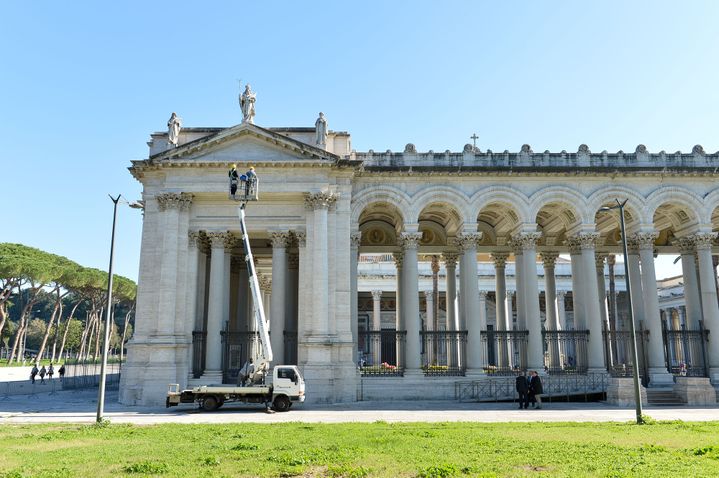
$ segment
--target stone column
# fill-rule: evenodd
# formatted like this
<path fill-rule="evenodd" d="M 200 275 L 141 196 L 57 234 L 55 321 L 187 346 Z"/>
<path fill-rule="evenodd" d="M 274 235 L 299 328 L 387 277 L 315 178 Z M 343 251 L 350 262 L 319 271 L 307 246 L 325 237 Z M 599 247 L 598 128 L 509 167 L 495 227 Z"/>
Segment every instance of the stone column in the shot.
<path fill-rule="evenodd" d="M 560 290 L 556 292 L 557 304 L 557 316 L 558 330 L 567 330 L 566 311 L 565 296 L 566 298 L 566 291 Z"/>
<path fill-rule="evenodd" d="M 602 326 L 602 330 L 610 331 L 609 316 L 605 276 L 604 271 L 604 261 L 608 256 L 604 254 L 595 253 L 595 261 L 597 280 L 598 301 L 600 310 L 600 317 Z M 612 348 L 605 348 L 605 353 L 608 352 L 609 356 L 605 357 L 608 364 L 614 364 Z M 601 337 L 605 337 L 603 333 Z"/>
<path fill-rule="evenodd" d="M 406 322 L 403 315 L 405 311 L 403 303 L 404 297 L 404 293 L 403 289 L 404 285 L 404 276 L 403 272 L 404 252 L 397 252 L 393 254 L 396 270 L 395 311 L 396 309 L 395 327 L 396 331 L 404 331 Z M 396 358 L 398 366 L 405 363 L 405 357 L 406 353 L 403 349 L 402 345 L 402 341 L 397 335 L 396 344 Z M 398 243 L 401 247 L 401 238 Z"/>
<path fill-rule="evenodd" d="M 599 236 L 597 233 L 579 233 L 568 240 L 571 249 L 580 251 L 579 257 L 580 261 L 579 268 L 580 278 L 579 285 L 584 305 L 583 309 L 585 320 L 585 325 L 589 331 L 588 349 L 587 353 L 589 372 L 605 372 L 605 367 L 601 317 L 597 295 L 598 288 L 596 271 L 595 250 L 595 243 Z"/>
<path fill-rule="evenodd" d="M 488 291 L 484 290 L 479 290 L 479 327 L 482 332 L 487 332 L 487 308 L 486 306 Z"/>
<path fill-rule="evenodd" d="M 434 299 L 433 290 L 423 291 L 425 298 L 425 332 L 430 332 L 434 330 Z M 424 336 L 424 365 L 433 365 L 435 361 L 434 349 L 437 343 L 432 335 L 430 334 Z"/>
<path fill-rule="evenodd" d="M 457 245 L 462 252 L 460 268 L 461 293 L 464 297 L 467 333 L 467 369 L 477 371 L 482 368 L 481 358 L 481 337 L 480 308 L 478 288 L 477 245 L 482 237 L 482 233 L 468 233 L 457 236 Z"/>
<path fill-rule="evenodd" d="M 381 302 L 382 290 L 372 290 L 371 293 L 373 300 L 373 305 L 372 330 L 377 331 L 381 330 Z"/>
<path fill-rule="evenodd" d="M 500 358 L 503 359 L 506 349 L 507 361 L 502 361 L 502 365 L 512 368 L 520 365 L 519 356 L 519 351 L 517 350 L 515 356 L 515 348 L 508 336 L 505 338 L 507 339 L 500 342 Z M 506 315 L 507 331 L 513 331 L 515 328 L 513 322 L 513 300 L 517 292 L 512 290 L 507 290 L 505 296 L 505 305 Z"/>
<path fill-rule="evenodd" d="M 681 256 L 684 288 L 685 310 L 685 322 L 687 330 L 699 330 L 699 321 L 702 320 L 702 312 L 701 299 L 695 261 L 695 246 L 693 237 L 683 237 L 676 240 Z"/>
<path fill-rule="evenodd" d="M 710 331 L 709 338 L 709 343 L 706 349 L 709 367 L 709 373 L 711 381 L 716 387 L 719 383 L 719 334 L 713 332 L 719 330 L 719 307 L 717 307 L 717 296 L 715 284 L 715 273 L 712 260 L 711 248 L 717 233 L 700 233 L 693 236 L 696 246 L 699 269 L 699 278 L 701 290 L 701 297 L 703 312 L 703 327 Z"/>
<path fill-rule="evenodd" d="M 358 269 L 359 249 L 361 241 L 361 232 L 356 232 L 351 234 L 350 239 L 350 290 L 351 326 L 353 345 L 353 359 L 355 363 L 359 363 L 358 342 Z"/>
<path fill-rule="evenodd" d="M 198 278 L 199 250 L 200 234 L 196 231 L 189 231 L 188 236 L 187 289 L 185 295 L 185 309 L 187 315 L 185 325 L 185 334 L 190 345 L 187 352 L 188 376 L 188 380 L 192 378 L 193 351 L 192 342 L 192 333 L 195 326 L 197 314 L 198 288 Z"/>
<path fill-rule="evenodd" d="M 319 192 L 306 195 L 306 203 L 313 211 L 313 233 L 312 256 L 313 269 L 312 278 L 312 335 L 325 336 L 329 334 L 329 281 L 328 232 L 328 211 L 330 206 L 335 203 L 337 198 L 334 194 L 327 192 Z"/>
<path fill-rule="evenodd" d="M 568 240 L 567 243 L 569 249 L 571 262 L 572 301 L 573 305 L 573 328 L 576 330 L 584 330 L 587 328 L 584 314 L 585 300 L 582 295 L 581 276 L 581 250 L 579 241 Z M 566 321 L 565 323 L 565 331 L 566 329 Z"/>
<path fill-rule="evenodd" d="M 513 236 L 513 241 L 522 251 L 522 258 L 521 263 L 522 267 L 521 280 L 522 284 L 521 291 L 524 297 L 520 297 L 524 308 L 526 328 L 529 334 L 527 349 L 528 368 L 543 373 L 544 367 L 543 340 L 541 330 L 541 321 L 539 301 L 538 280 L 536 270 L 536 244 L 542 233 L 530 232 Z"/>
<path fill-rule="evenodd" d="M 297 253 L 288 253 L 288 273 L 286 287 L 286 294 L 287 300 L 285 310 L 285 323 L 284 327 L 286 331 L 296 333 L 298 324 L 298 295 L 299 273 L 299 257 Z M 290 357 L 285 357 L 286 364 Z"/>
<path fill-rule="evenodd" d="M 224 282 L 225 274 L 225 246 L 234 246 L 234 237 L 228 232 L 207 232 L 211 245 L 210 278 L 209 291 L 205 370 L 201 378 L 204 383 L 221 383 L 223 374 L 222 365 L 222 347 L 221 334 L 223 323 L 224 302 L 228 295 L 225 290 L 230 285 Z"/>
<path fill-rule="evenodd" d="M 455 331 L 459 330 L 459 325 L 457 320 L 456 307 L 456 267 L 458 255 L 454 253 L 444 253 L 443 258 L 445 263 L 446 277 L 446 330 L 451 331 Z"/>
<path fill-rule="evenodd" d="M 559 253 L 546 251 L 540 254 L 544 266 L 545 288 L 545 315 L 546 313 L 545 327 L 548 332 L 552 332 L 560 330 L 558 319 L 556 295 L 555 264 Z M 549 336 L 549 368 L 552 370 L 560 370 L 562 366 L 560 357 L 561 353 L 558 337 Z"/>
<path fill-rule="evenodd" d="M 641 264 L 641 276 L 644 301 L 644 324 L 649 330 L 648 359 L 650 382 L 650 386 L 667 385 L 673 385 L 673 376 L 667 372 L 662 333 L 662 326 L 658 298 L 654 261 L 654 242 L 659 234 L 655 232 L 647 232 L 645 233 L 636 233 L 630 238 L 632 242 L 636 243 L 639 249 Z"/>
<path fill-rule="evenodd" d="M 286 250 L 290 236 L 288 231 L 281 232 L 272 232 L 270 235 L 272 242 L 272 276 L 273 292 L 271 297 L 270 338 L 275 364 L 285 364 L 284 349 L 284 337 L 286 317 L 287 289 L 287 279 L 288 271 L 287 254 Z"/>
<path fill-rule="evenodd" d="M 520 244 L 513 240 L 510 240 L 510 246 L 512 247 L 515 258 L 515 288 L 517 300 L 516 301 L 516 310 L 517 326 L 519 330 L 526 330 L 526 321 L 523 286 L 524 286 L 523 274 L 524 270 L 523 251 Z"/>
<path fill-rule="evenodd" d="M 421 238 L 421 233 L 403 233 L 401 237 L 404 251 L 403 273 L 404 279 L 404 287 L 402 291 L 403 299 L 402 307 L 404 311 L 405 325 L 407 333 L 406 340 L 406 369 L 411 372 L 418 373 L 421 365 L 420 360 L 421 345 L 420 340 L 420 319 L 418 277 L 418 257 L 417 253 L 419 242 Z"/>
<path fill-rule="evenodd" d="M 297 329 L 298 351 L 298 363 L 304 363 L 308 358 L 304 355 L 306 351 L 304 347 L 299 347 L 300 343 L 305 341 L 306 337 L 310 332 L 312 308 L 312 286 L 311 281 L 312 271 L 310 253 L 307 247 L 307 232 L 295 232 L 298 248 L 299 269 L 298 274 L 300 279 L 298 286 L 298 312 Z"/>
<path fill-rule="evenodd" d="M 508 255 L 507 253 L 498 253 L 494 252 L 492 256 L 495 268 L 495 278 L 496 316 L 495 318 L 497 330 L 503 331 L 511 329 L 511 321 L 508 322 L 507 316 L 506 297 L 506 278 L 505 274 L 506 262 Z"/>
<path fill-rule="evenodd" d="M 625 265 L 625 275 L 628 274 L 631 288 L 634 320 L 638 330 L 640 323 L 644 324 L 645 313 L 644 308 L 644 302 L 642 286 L 642 276 L 639 263 L 639 251 L 638 244 L 628 238 L 627 243 L 628 254 L 627 258 L 628 264 Z"/>

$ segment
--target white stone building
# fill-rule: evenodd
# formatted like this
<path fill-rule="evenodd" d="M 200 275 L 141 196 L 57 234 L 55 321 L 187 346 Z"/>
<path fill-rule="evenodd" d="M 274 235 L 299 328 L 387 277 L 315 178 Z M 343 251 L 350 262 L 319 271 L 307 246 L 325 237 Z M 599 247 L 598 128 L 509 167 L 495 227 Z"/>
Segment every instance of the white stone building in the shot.
<path fill-rule="evenodd" d="M 239 235 L 237 203 L 228 199 L 227 169 L 234 163 L 242 171 L 254 165 L 260 179 L 260 201 L 248 205 L 248 226 L 263 285 L 276 363 L 297 361 L 307 380 L 309 401 L 337 402 L 369 398 L 450 398 L 456 376 L 480 380 L 506 367 L 602 374 L 627 361 L 603 332 L 625 332 L 624 310 L 626 299 L 621 263 L 610 301 L 607 255 L 622 253 L 617 211 L 601 210 L 625 198 L 631 286 L 636 318 L 646 331 L 645 382 L 654 387 L 673 383 L 671 355 L 684 356 L 664 341 L 653 254 L 678 253 L 682 256 L 684 308 L 676 327 L 709 330 L 703 374 L 719 384 L 719 310 L 712 253 L 719 224 L 718 154 L 708 154 L 698 145 L 689 153 L 650 153 L 640 144 L 633 153 L 593 153 L 583 144 L 576 153 L 535 153 L 525 144 L 518 153 L 482 151 L 468 144 L 462 152 L 417 152 L 411 143 L 400 153 L 353 152 L 347 132 L 320 131 L 315 128 L 265 128 L 246 122 L 230 128 L 183 128 L 174 146 L 165 133 L 153 133 L 148 159 L 133 161 L 129 171 L 143 184 L 144 213 L 136 324 L 122 376 L 120 400 L 128 404 L 162 404 L 168 383 L 213 383 L 230 380 L 253 342 L 251 307 Z M 583 355 L 578 352 L 578 335 L 568 339 L 573 345 L 551 345 L 563 327 L 580 331 Z M 431 278 L 432 259 L 442 281 L 436 287 Z M 390 268 L 373 283 L 371 268 Z M 496 341 L 497 335 L 521 341 L 507 345 Z M 382 352 L 371 348 L 368 341 L 376 339 Z"/>

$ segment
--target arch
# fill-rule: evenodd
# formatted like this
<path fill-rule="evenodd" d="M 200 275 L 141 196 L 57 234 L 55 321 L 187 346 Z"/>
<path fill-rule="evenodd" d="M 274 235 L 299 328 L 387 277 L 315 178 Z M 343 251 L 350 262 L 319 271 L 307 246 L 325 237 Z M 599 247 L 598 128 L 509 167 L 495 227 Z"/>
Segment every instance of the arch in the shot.
<path fill-rule="evenodd" d="M 471 219 L 469 203 L 469 198 L 461 191 L 456 188 L 442 185 L 443 186 L 430 186 L 416 193 L 411 199 L 412 206 L 407 216 L 407 223 L 417 223 L 420 215 L 428 206 L 438 203 L 445 203 L 451 205 L 459 214 L 462 223 L 475 222 Z"/>
<path fill-rule="evenodd" d="M 411 209 L 411 201 L 409 196 L 403 191 L 397 188 L 384 185 L 379 186 L 371 186 L 364 189 L 353 195 L 351 203 L 351 225 L 354 231 L 358 228 L 360 217 L 366 207 L 373 203 L 385 202 L 395 207 L 401 216 L 402 223 L 407 223 L 407 214 Z"/>
<path fill-rule="evenodd" d="M 527 196 L 513 188 L 505 186 L 492 186 L 477 191 L 470 199 L 470 208 L 473 216 L 477 217 L 482 209 L 488 205 L 495 203 L 503 204 L 514 210 L 518 217 L 520 223 L 530 221 L 529 206 L 529 200 Z M 535 220 L 532 217 L 531 221 Z"/>
<path fill-rule="evenodd" d="M 706 208 L 706 212 L 709 216 L 709 222 L 712 226 L 712 230 L 716 231 L 719 227 L 719 188 L 706 194 L 703 202 Z"/>
<path fill-rule="evenodd" d="M 619 185 L 609 185 L 611 186 L 601 188 L 593 193 L 587 200 L 588 212 L 594 211 L 594 220 L 597 228 L 597 232 L 611 236 L 616 228 L 620 228 L 618 214 L 607 214 L 601 215 L 599 211 L 601 207 L 615 205 L 617 199 L 621 200 L 628 199 L 625 210 L 626 227 L 628 231 L 631 231 L 640 225 L 646 222 L 644 215 L 646 201 L 643 195 L 633 189 Z"/>
<path fill-rule="evenodd" d="M 656 190 L 647 196 L 644 212 L 645 220 L 647 224 L 652 224 L 654 220 L 654 215 L 661 206 L 668 203 L 675 206 L 680 206 L 694 219 L 697 224 L 708 224 L 711 220 L 711 212 L 707 212 L 703 200 L 699 196 L 687 189 L 675 186 L 665 186 Z"/>
<path fill-rule="evenodd" d="M 589 212 L 586 197 L 577 191 L 571 188 L 563 186 L 552 186 L 541 190 L 530 197 L 530 219 L 534 222 L 542 209 L 552 204 L 558 204 L 573 212 L 575 224 L 567 224 L 567 228 L 583 224 L 594 224 L 594 211 Z"/>

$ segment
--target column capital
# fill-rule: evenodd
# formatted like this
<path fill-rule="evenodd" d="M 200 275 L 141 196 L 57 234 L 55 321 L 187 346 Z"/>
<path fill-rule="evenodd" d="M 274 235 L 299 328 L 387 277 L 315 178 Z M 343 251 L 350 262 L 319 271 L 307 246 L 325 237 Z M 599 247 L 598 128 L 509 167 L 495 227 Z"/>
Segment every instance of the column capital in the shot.
<path fill-rule="evenodd" d="M 577 254 L 581 252 L 581 250 L 593 249 L 596 247 L 596 243 L 599 237 L 599 233 L 579 233 L 568 238 L 565 242 L 569 249 L 572 254 Z"/>
<path fill-rule="evenodd" d="M 556 297 L 561 300 L 565 300 L 564 299 L 567 293 L 567 291 L 561 290 L 557 290 L 556 293 Z"/>
<path fill-rule="evenodd" d="M 538 242 L 542 235 L 541 233 L 537 232 L 529 232 L 525 233 L 521 233 L 513 235 L 510 242 L 515 251 L 522 251 L 526 250 L 535 249 Z"/>
<path fill-rule="evenodd" d="M 457 264 L 458 258 L 458 254 L 454 252 L 446 252 L 442 254 L 442 257 L 445 263 L 445 267 L 448 268 L 455 268 Z"/>
<path fill-rule="evenodd" d="M 189 231 L 188 234 L 188 245 L 190 249 L 194 249 L 200 247 L 201 245 L 201 236 L 199 231 Z"/>
<path fill-rule="evenodd" d="M 160 194 L 155 197 L 158 202 L 160 212 L 170 209 L 189 210 L 191 205 L 193 196 L 191 193 L 164 193 Z"/>
<path fill-rule="evenodd" d="M 229 250 L 233 248 L 235 244 L 235 238 L 233 234 L 229 232 L 222 232 L 213 231 L 205 233 L 210 243 L 211 248 L 215 249 L 224 248 Z"/>
<path fill-rule="evenodd" d="M 712 232 L 710 233 L 698 233 L 692 236 L 691 237 L 695 246 L 696 250 L 704 250 L 711 249 L 712 245 L 717 236 L 717 233 Z"/>
<path fill-rule="evenodd" d="M 488 295 L 488 291 L 486 290 L 479 290 L 479 296 L 480 300 L 486 300 Z"/>
<path fill-rule="evenodd" d="M 515 292 L 514 290 L 506 290 L 506 297 L 511 300 L 514 296 Z"/>
<path fill-rule="evenodd" d="M 554 268 L 556 264 L 556 261 L 559 255 L 559 253 L 555 251 L 542 251 L 540 254 L 543 264 L 545 268 Z"/>
<path fill-rule="evenodd" d="M 400 234 L 401 245 L 403 250 L 410 249 L 417 249 L 417 248 L 422 237 L 422 233 L 410 233 L 404 232 Z"/>
<path fill-rule="evenodd" d="M 484 233 L 478 232 L 476 233 L 467 233 L 459 234 L 455 239 L 455 244 L 457 245 L 458 249 L 464 252 L 472 249 L 476 249 L 478 244 L 481 240 Z"/>
<path fill-rule="evenodd" d="M 272 287 L 272 283 L 271 279 L 263 275 L 258 275 L 258 282 L 262 291 L 267 293 L 271 293 Z"/>
<path fill-rule="evenodd" d="M 382 295 L 382 290 L 372 290 L 371 293 L 372 296 L 374 301 L 380 300 Z"/>
<path fill-rule="evenodd" d="M 433 274 L 437 274 L 439 272 L 440 268 L 439 260 L 439 256 L 435 255 L 432 256 L 431 265 L 431 269 L 433 273 Z"/>
<path fill-rule="evenodd" d="M 506 264 L 509 254 L 505 252 L 492 252 L 491 256 L 494 262 L 495 269 L 500 269 L 505 268 Z"/>
<path fill-rule="evenodd" d="M 285 248 L 289 245 L 290 239 L 290 235 L 289 231 L 276 231 L 270 233 L 271 240 L 273 248 Z"/>
<path fill-rule="evenodd" d="M 394 262 L 397 269 L 401 269 L 403 264 L 404 254 L 403 252 L 394 252 L 393 255 Z"/>
<path fill-rule="evenodd" d="M 433 292 L 432 290 L 425 290 L 423 292 L 425 296 L 426 301 L 431 302 L 433 302 L 434 297 Z"/>
<path fill-rule="evenodd" d="M 616 264 L 616 255 L 612 254 L 609 254 L 607 257 L 607 264 L 611 266 L 617 265 Z"/>
<path fill-rule="evenodd" d="M 658 237 L 659 233 L 655 231 L 649 232 L 639 232 L 627 237 L 628 249 L 630 244 L 632 249 L 637 249 L 644 250 L 648 249 L 653 251 L 655 241 Z"/>
<path fill-rule="evenodd" d="M 295 231 L 294 234 L 296 240 L 299 248 L 303 248 L 306 247 L 306 233 L 304 232 Z"/>
<path fill-rule="evenodd" d="M 359 231 L 352 233 L 350 236 L 350 242 L 351 248 L 356 249 L 360 247 L 362 234 L 360 231 Z"/>
<path fill-rule="evenodd" d="M 305 206 L 309 209 L 315 210 L 320 209 L 329 209 L 333 205 L 334 205 L 338 198 L 338 194 L 327 191 L 320 191 L 322 192 L 308 193 L 305 194 Z"/>
<path fill-rule="evenodd" d="M 606 253 L 595 253 L 595 262 L 596 268 L 598 272 L 604 270 L 604 263 L 608 256 Z"/>
<path fill-rule="evenodd" d="M 685 254 L 693 255 L 695 251 L 695 246 L 693 236 L 685 236 L 681 237 L 678 237 L 673 240 L 673 244 L 677 247 L 681 255 L 687 255 Z"/>

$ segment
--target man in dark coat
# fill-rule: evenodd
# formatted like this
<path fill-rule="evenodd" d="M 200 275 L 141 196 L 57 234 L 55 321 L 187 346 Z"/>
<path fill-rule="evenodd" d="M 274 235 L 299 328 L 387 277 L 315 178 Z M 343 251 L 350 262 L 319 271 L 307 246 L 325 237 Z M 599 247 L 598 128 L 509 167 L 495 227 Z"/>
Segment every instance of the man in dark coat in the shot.
<path fill-rule="evenodd" d="M 519 397 L 519 409 L 527 409 L 529 404 L 528 399 L 529 384 L 525 372 L 522 372 L 522 374 L 516 377 L 516 389 L 518 393 Z"/>
<path fill-rule="evenodd" d="M 541 379 L 536 371 L 532 371 L 531 376 L 529 382 L 529 393 L 530 399 L 533 404 L 533 408 L 540 409 L 542 408 L 541 394 L 543 393 L 543 389 Z"/>

